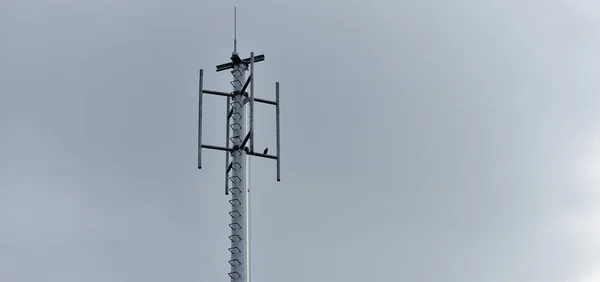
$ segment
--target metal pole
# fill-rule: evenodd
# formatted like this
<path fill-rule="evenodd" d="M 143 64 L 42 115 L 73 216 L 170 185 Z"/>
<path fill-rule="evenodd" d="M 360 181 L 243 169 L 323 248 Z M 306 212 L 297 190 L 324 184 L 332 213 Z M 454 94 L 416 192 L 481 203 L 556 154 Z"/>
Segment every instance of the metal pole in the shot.
<path fill-rule="evenodd" d="M 229 122 L 230 118 L 229 113 L 231 109 L 230 100 L 229 96 L 226 99 L 226 121 L 227 119 L 226 126 L 226 148 L 230 148 L 230 133 Z M 225 195 L 229 195 L 229 178 L 228 180 L 229 173 L 228 169 L 227 169 L 230 163 L 229 159 L 230 161 L 229 155 L 230 157 L 230 152 L 226 152 L 225 173 Z"/>
<path fill-rule="evenodd" d="M 280 181 L 280 110 L 279 89 L 279 82 L 276 82 L 276 132 L 277 152 L 277 181 Z"/>
<path fill-rule="evenodd" d="M 201 169 L 202 165 L 201 161 L 202 141 L 202 111 L 203 89 L 203 69 L 199 69 L 199 101 L 198 122 L 198 152 L 197 154 L 198 158 L 197 163 L 198 169 Z"/>
<path fill-rule="evenodd" d="M 246 65 L 242 63 L 236 63 L 232 72 L 234 79 L 232 83 L 234 87 L 234 97 L 231 105 L 233 110 L 232 118 L 230 126 L 232 130 L 232 134 L 231 140 L 236 150 L 232 151 L 232 173 L 230 178 L 232 182 L 231 189 L 231 200 L 240 204 L 236 206 L 232 206 L 232 221 L 230 225 L 232 238 L 236 238 L 231 243 L 231 248 L 240 251 L 232 252 L 230 261 L 232 274 L 231 282 L 247 282 L 248 268 L 247 252 L 248 246 L 247 235 L 248 231 L 247 216 L 246 158 L 246 151 L 241 146 L 246 134 L 246 116 L 244 102 L 244 93 L 240 92 L 245 82 Z"/>
<path fill-rule="evenodd" d="M 233 54 L 237 54 L 237 7 L 234 7 L 234 49 Z"/>
<path fill-rule="evenodd" d="M 254 68 L 254 52 L 251 52 L 250 61 L 250 98 L 249 102 L 250 110 L 250 114 L 249 119 L 250 123 L 249 127 L 250 129 L 249 131 L 251 135 L 250 144 L 250 152 L 254 152 L 254 75 L 255 77 Z"/>
<path fill-rule="evenodd" d="M 247 282 L 251 282 L 251 266 L 252 262 L 251 257 L 251 204 L 251 192 L 250 190 L 252 186 L 252 174 L 251 176 L 252 160 L 251 155 L 247 154 L 247 190 L 246 200 L 247 202 L 246 208 L 247 214 L 247 259 L 248 263 L 247 276 L 248 277 Z M 250 129 L 248 134 L 251 134 L 250 145 L 251 147 L 250 152 L 253 150 L 252 147 L 253 132 L 252 121 L 252 113 L 249 113 L 249 123 L 248 125 Z M 252 112 L 253 105 L 251 100 L 249 104 L 250 112 Z M 247 78 L 250 79 L 251 77 Z"/>

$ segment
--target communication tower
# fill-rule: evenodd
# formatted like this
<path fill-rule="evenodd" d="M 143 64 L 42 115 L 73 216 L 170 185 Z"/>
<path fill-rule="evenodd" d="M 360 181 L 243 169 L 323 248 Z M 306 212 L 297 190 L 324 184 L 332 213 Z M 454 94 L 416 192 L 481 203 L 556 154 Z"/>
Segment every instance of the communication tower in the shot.
<path fill-rule="evenodd" d="M 252 156 L 267 158 L 276 160 L 276 179 L 280 182 L 280 121 L 279 82 L 275 83 L 276 101 L 271 101 L 254 97 L 254 64 L 264 60 L 266 56 L 262 55 L 255 56 L 252 51 L 249 58 L 241 59 L 237 52 L 237 14 L 234 8 L 234 48 L 230 62 L 216 66 L 216 71 L 219 72 L 231 69 L 233 92 L 223 92 L 203 89 L 203 68 L 199 72 L 198 151 L 198 169 L 202 168 L 201 149 L 208 149 L 224 151 L 226 160 L 225 175 L 225 195 L 229 195 L 231 221 L 229 225 L 231 232 L 229 237 L 231 244 L 229 251 L 231 255 L 229 262 L 231 268 L 228 274 L 233 282 L 249 282 L 251 274 L 250 269 L 250 187 L 249 181 L 250 167 L 246 164 Z M 209 94 L 226 97 L 226 131 L 225 146 L 202 144 L 202 120 L 203 94 Z M 276 155 L 267 154 L 267 149 L 260 153 L 254 151 L 254 102 L 274 105 L 276 109 Z M 245 76 L 249 70 L 249 76 Z"/>

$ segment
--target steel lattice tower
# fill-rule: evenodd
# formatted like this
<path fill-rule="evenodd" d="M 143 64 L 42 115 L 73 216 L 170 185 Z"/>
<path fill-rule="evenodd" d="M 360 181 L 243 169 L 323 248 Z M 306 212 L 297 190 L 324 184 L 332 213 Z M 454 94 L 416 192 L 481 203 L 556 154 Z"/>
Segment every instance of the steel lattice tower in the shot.
<path fill-rule="evenodd" d="M 228 93 L 203 89 L 203 69 L 199 73 L 199 100 L 198 141 L 198 170 L 202 167 L 201 157 L 202 149 L 220 150 L 226 152 L 225 185 L 225 194 L 230 196 L 231 211 L 229 213 L 231 220 L 229 225 L 231 232 L 229 237 L 231 244 L 229 251 L 231 255 L 229 262 L 231 268 L 228 274 L 233 282 L 250 282 L 250 242 L 249 238 L 250 222 L 250 187 L 248 181 L 250 170 L 247 166 L 248 157 L 254 156 L 274 159 L 277 163 L 277 181 L 280 181 L 280 159 L 279 82 L 275 83 L 276 101 L 265 100 L 254 97 L 254 64 L 264 60 L 264 55 L 255 56 L 252 51 L 249 58 L 241 59 L 237 53 L 237 46 L 236 35 L 234 31 L 234 50 L 230 58 L 231 62 L 216 66 L 218 72 L 231 69 L 233 91 Z M 226 117 L 227 121 L 225 147 L 202 144 L 202 112 L 203 94 L 209 94 L 227 97 Z M 254 131 L 253 122 L 255 101 L 276 106 L 276 138 L 277 142 L 276 155 L 268 155 L 266 150 L 262 153 L 254 152 Z M 247 78 L 245 73 L 250 72 Z"/>

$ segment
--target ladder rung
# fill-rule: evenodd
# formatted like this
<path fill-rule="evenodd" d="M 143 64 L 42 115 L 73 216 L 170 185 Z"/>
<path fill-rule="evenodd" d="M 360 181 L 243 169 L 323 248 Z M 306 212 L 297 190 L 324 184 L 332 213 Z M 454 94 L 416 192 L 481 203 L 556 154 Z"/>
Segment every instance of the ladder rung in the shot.
<path fill-rule="evenodd" d="M 233 117 L 234 120 L 238 120 L 242 118 L 241 114 L 240 114 L 236 112 L 234 113 L 233 114 L 232 112 L 231 117 Z"/>
<path fill-rule="evenodd" d="M 229 177 L 230 181 L 231 181 L 236 184 L 241 182 L 241 178 L 237 176 L 231 176 L 233 177 Z"/>
<path fill-rule="evenodd" d="M 241 164 L 240 166 L 239 162 L 233 162 L 229 164 L 226 170 L 227 173 L 229 173 L 229 171 L 233 168 L 235 170 L 237 170 L 241 168 Z"/>
<path fill-rule="evenodd" d="M 233 194 L 236 195 L 242 192 L 242 190 L 238 187 L 233 187 L 228 190 Z"/>
<path fill-rule="evenodd" d="M 232 81 L 230 83 L 232 86 L 237 88 L 242 86 L 243 84 L 240 82 L 236 80 Z"/>
<path fill-rule="evenodd" d="M 237 130 L 241 130 L 242 128 L 240 124 L 238 123 L 234 123 L 230 125 L 230 128 L 235 131 Z"/>
<path fill-rule="evenodd" d="M 241 108 L 242 106 L 242 104 L 237 101 L 233 101 L 235 102 L 231 102 L 230 105 L 235 108 Z"/>
<path fill-rule="evenodd" d="M 230 141 L 234 143 L 234 144 L 237 143 L 241 143 L 242 141 L 242 139 L 238 136 L 232 136 L 234 137 L 230 137 Z M 237 141 L 234 141 L 235 140 Z"/>
<path fill-rule="evenodd" d="M 241 237 L 237 235 L 233 235 L 229 236 L 229 239 L 233 242 L 240 241 L 241 239 Z"/>
<path fill-rule="evenodd" d="M 232 272 L 228 273 L 228 274 L 231 278 L 236 279 L 240 278 L 242 276 L 237 272 Z"/>
<path fill-rule="evenodd" d="M 241 265 L 241 262 L 237 259 L 233 259 L 228 261 L 230 264 L 230 265 L 234 266 Z"/>
<path fill-rule="evenodd" d="M 241 205 L 241 201 L 240 201 L 237 199 L 231 199 L 233 200 L 229 200 L 230 204 L 233 206 L 237 206 Z"/>
<path fill-rule="evenodd" d="M 230 212 L 229 213 L 232 218 L 236 218 L 241 216 L 241 213 L 239 211 L 235 210 Z"/>
<path fill-rule="evenodd" d="M 233 247 L 228 249 L 232 254 L 236 254 L 241 252 L 241 250 L 237 247 Z"/>
<path fill-rule="evenodd" d="M 233 150 L 233 149 L 229 151 L 231 156 L 234 157 L 237 155 L 237 156 L 241 156 L 242 153 L 241 150 Z"/>
<path fill-rule="evenodd" d="M 241 225 L 236 222 L 229 224 L 229 227 L 233 230 L 237 230 L 241 228 Z"/>

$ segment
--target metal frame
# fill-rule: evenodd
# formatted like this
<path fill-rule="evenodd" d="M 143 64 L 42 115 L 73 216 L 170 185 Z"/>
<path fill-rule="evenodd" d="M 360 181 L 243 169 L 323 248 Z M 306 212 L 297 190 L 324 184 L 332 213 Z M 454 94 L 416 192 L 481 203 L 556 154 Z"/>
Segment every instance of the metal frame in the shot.
<path fill-rule="evenodd" d="M 203 89 L 203 70 L 200 68 L 199 91 L 199 110 L 198 133 L 198 168 L 201 169 L 201 149 L 209 149 L 229 152 L 226 154 L 226 181 L 229 172 L 228 167 L 230 162 L 229 153 L 237 149 L 230 147 L 230 139 L 235 137 L 230 137 L 229 119 L 231 118 L 234 112 L 229 101 L 236 94 L 249 94 L 244 91 L 250 86 L 249 97 L 246 99 L 248 103 L 250 112 L 249 115 L 249 130 L 242 143 L 241 149 L 244 149 L 246 144 L 250 144 L 246 154 L 253 156 L 277 160 L 277 181 L 281 181 L 280 172 L 280 154 L 281 150 L 280 146 L 280 111 L 279 88 L 279 82 L 276 82 L 276 100 L 273 101 L 254 97 L 254 63 L 262 61 L 265 59 L 264 55 L 254 56 L 254 52 L 252 52 L 249 58 L 242 60 L 235 59 L 236 55 L 232 55 L 232 62 L 217 66 L 217 71 L 233 68 L 234 62 L 240 62 L 247 63 L 250 68 L 250 73 L 239 93 L 230 93 Z M 202 116 L 203 94 L 208 94 L 227 97 L 227 114 L 226 143 L 225 147 L 212 145 L 202 144 Z M 258 102 L 276 106 L 276 155 L 261 154 L 254 151 L 254 102 Z M 228 195 L 229 185 L 225 180 L 225 194 Z"/>

